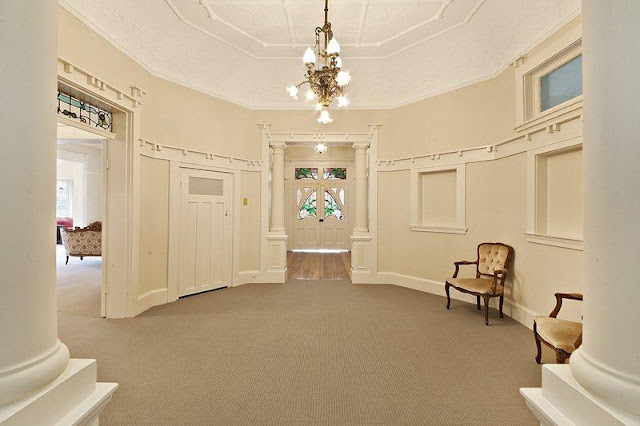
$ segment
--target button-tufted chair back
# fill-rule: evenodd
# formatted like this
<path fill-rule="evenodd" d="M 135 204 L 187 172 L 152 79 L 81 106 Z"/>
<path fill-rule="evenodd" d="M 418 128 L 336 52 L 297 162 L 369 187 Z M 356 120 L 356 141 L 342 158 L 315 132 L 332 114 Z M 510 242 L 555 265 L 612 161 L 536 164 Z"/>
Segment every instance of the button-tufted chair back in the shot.
<path fill-rule="evenodd" d="M 481 243 L 478 247 L 478 275 L 489 275 L 493 276 L 495 270 L 504 270 L 508 263 L 511 252 L 511 247 L 501 243 Z"/>

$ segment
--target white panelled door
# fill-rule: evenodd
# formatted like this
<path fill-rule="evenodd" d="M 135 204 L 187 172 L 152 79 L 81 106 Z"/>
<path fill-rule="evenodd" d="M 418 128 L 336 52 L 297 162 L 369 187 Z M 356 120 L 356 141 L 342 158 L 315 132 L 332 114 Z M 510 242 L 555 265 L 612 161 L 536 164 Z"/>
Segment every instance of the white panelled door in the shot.
<path fill-rule="evenodd" d="M 227 286 L 231 283 L 232 216 L 232 175 L 227 173 L 181 168 L 180 235 L 180 254 L 179 297 Z"/>
<path fill-rule="evenodd" d="M 294 168 L 293 209 L 291 217 L 292 242 L 291 248 L 295 250 L 312 250 L 323 249 L 348 250 L 348 233 L 349 235 L 346 201 L 348 189 L 346 168 L 328 167 Z"/>

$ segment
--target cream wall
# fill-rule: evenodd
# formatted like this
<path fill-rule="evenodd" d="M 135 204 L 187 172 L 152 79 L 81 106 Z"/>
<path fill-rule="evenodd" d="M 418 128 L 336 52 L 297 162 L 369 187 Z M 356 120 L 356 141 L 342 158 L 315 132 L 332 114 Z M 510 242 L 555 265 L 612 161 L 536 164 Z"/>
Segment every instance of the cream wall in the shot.
<path fill-rule="evenodd" d="M 260 241 L 255 237 L 260 235 L 261 177 L 261 172 L 243 171 L 240 173 L 241 197 L 247 199 L 247 204 L 241 203 L 239 221 L 240 219 L 240 272 L 253 271 L 260 271 Z"/>
<path fill-rule="evenodd" d="M 167 270 L 168 252 L 169 200 L 169 161 L 155 159 L 142 156 L 140 160 L 140 216 L 139 273 L 139 293 L 143 294 L 153 290 L 167 288 L 168 268 Z"/>

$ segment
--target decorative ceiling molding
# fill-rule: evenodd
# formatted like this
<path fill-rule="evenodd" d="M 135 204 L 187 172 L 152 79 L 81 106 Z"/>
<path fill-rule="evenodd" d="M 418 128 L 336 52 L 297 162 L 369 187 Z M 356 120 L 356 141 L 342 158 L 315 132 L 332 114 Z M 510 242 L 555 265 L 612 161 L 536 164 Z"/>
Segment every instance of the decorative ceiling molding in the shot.
<path fill-rule="evenodd" d="M 348 68 L 357 79 L 350 93 L 351 110 L 384 110 L 393 109 L 496 77 L 509 66 L 581 13 L 579 0 L 540 0 L 534 3 L 522 0 L 499 4 L 484 0 L 466 0 L 473 8 L 468 11 L 456 28 L 446 28 L 446 34 L 433 34 L 427 39 L 405 44 L 391 60 L 368 57 L 353 57 L 348 60 Z M 148 13 L 149 5 L 155 0 L 115 0 L 106 4 L 96 0 L 58 0 L 65 9 L 154 76 L 251 110 L 312 110 L 313 106 L 291 102 L 284 89 L 296 67 L 300 57 L 257 57 L 251 52 L 231 44 L 215 34 L 205 35 L 200 29 L 184 24 L 179 15 L 180 11 L 161 5 Z M 353 21 L 341 24 L 352 26 L 350 37 L 360 39 L 362 23 L 367 19 L 363 10 Z M 275 77 L 267 81 L 251 80 L 248 71 L 258 67 Z M 292 16 L 286 15 L 287 25 L 280 28 L 286 38 L 294 44 L 296 35 L 291 29 Z M 279 2 L 288 11 L 292 4 L 297 7 L 305 1 L 277 0 L 256 0 L 255 4 Z M 352 4 L 378 5 L 377 0 L 338 0 Z M 220 0 L 209 4 L 235 4 L 235 0 Z M 194 1 L 194 7 L 199 8 L 207 20 L 205 7 Z M 441 10 L 446 0 L 437 0 Z M 233 31 L 225 26 L 228 35 Z M 465 0 L 455 0 L 452 5 Z M 375 68 L 381 72 L 369 72 Z"/>
<path fill-rule="evenodd" d="M 341 47 L 360 48 L 367 47 L 380 49 L 391 42 L 406 36 L 432 22 L 439 21 L 443 18 L 446 11 L 455 0 L 431 0 L 426 3 L 441 3 L 437 12 L 431 17 L 400 31 L 393 35 L 376 42 L 361 43 L 370 4 L 376 0 L 360 0 L 362 11 L 358 32 L 357 43 L 341 43 Z M 289 0 L 280 0 L 286 20 L 287 28 L 291 43 L 270 43 L 260 39 L 217 15 L 208 0 L 198 0 L 209 20 L 218 22 L 264 48 L 306 48 L 310 43 L 297 43 L 293 29 L 290 14 L 288 10 Z M 288 56 L 276 55 L 257 55 L 238 45 L 238 44 L 207 29 L 187 18 L 173 0 L 164 0 L 167 5 L 183 23 L 255 59 L 272 59 L 283 60 L 298 59 L 299 51 Z M 460 27 L 470 21 L 484 4 L 486 0 L 475 0 L 476 2 L 462 21 L 453 23 L 448 27 L 428 36 L 413 42 L 409 45 L 396 49 L 389 53 L 384 54 L 363 56 L 353 55 L 359 59 L 388 59 L 410 48 L 432 40 Z M 223 2 L 219 4 L 227 4 Z"/>

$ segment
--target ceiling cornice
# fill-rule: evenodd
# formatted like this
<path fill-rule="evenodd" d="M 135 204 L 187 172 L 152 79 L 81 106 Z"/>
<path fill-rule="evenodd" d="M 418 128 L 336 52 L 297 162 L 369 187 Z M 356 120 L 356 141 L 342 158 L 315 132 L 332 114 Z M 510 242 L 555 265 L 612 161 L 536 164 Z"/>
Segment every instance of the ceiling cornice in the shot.
<path fill-rule="evenodd" d="M 287 23 L 292 43 L 286 44 L 267 43 L 257 38 L 227 21 L 217 16 L 206 0 L 199 0 L 199 4 L 204 8 L 208 18 L 218 22 L 265 48 L 275 47 L 304 48 L 309 45 L 295 42 L 286 8 L 287 0 L 281 0 L 287 17 Z M 445 29 L 384 55 L 362 56 L 342 56 L 346 58 L 370 60 L 388 59 L 400 53 L 441 36 L 470 22 L 487 0 L 478 0 L 463 20 Z M 299 59 L 299 55 L 283 56 L 266 56 L 256 55 L 233 43 L 192 22 L 183 15 L 175 4 L 173 0 L 163 0 L 181 22 L 225 44 L 254 59 L 286 60 Z M 389 43 L 418 29 L 431 22 L 441 19 L 445 11 L 454 0 L 446 0 L 435 15 L 397 34 L 375 43 L 341 43 L 343 47 L 373 47 L 380 48 Z M 362 36 L 363 27 L 370 0 L 366 0 L 363 14 L 359 28 L 359 40 Z"/>
<path fill-rule="evenodd" d="M 59 4 L 77 19 L 92 30 L 141 67 L 152 76 L 187 88 L 249 110 L 260 111 L 292 111 L 303 110 L 310 111 L 314 109 L 305 104 L 280 105 L 261 105 L 249 104 L 204 88 L 174 77 L 165 74 L 154 69 L 95 24 L 65 0 L 59 0 Z M 351 111 L 366 110 L 392 110 L 469 86 L 493 79 L 500 75 L 517 59 L 525 56 L 539 45 L 572 20 L 579 16 L 582 8 L 578 7 L 564 19 L 519 53 L 492 73 L 441 89 L 433 91 L 428 91 L 405 101 L 389 105 L 379 105 L 353 106 L 348 109 Z M 467 16 L 466 22 L 473 18 L 479 9 L 486 0 L 480 0 Z M 262 59 L 292 59 L 290 58 L 280 58 L 266 57 Z M 414 44 L 401 49 L 405 50 L 416 45 Z M 358 57 L 353 59 L 370 59 L 368 58 Z M 225 41 L 219 40 L 228 45 Z"/>

